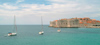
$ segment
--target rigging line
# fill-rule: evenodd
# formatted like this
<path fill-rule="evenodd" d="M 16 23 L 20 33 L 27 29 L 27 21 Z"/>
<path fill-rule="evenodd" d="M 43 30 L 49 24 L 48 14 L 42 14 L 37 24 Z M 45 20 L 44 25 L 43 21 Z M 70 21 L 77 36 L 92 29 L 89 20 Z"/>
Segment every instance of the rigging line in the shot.
<path fill-rule="evenodd" d="M 17 32 L 16 20 L 15 14 L 14 16 L 14 21 L 16 32 Z"/>
<path fill-rule="evenodd" d="M 41 20 L 42 30 L 43 32 L 43 22 L 42 17 L 41 15 Z"/>

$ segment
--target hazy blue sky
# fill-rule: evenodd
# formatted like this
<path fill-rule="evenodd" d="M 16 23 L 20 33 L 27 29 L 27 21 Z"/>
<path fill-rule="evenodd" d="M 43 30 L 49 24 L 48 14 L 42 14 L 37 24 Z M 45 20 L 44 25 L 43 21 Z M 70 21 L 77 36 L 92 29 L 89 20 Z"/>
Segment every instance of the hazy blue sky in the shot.
<path fill-rule="evenodd" d="M 54 20 L 58 20 L 62 18 L 71 18 L 80 17 L 78 18 L 83 17 L 81 18 L 86 17 L 90 17 L 92 19 L 100 20 L 100 0 L 0 0 L 0 25 L 7 24 L 13 24 L 14 16 L 15 14 L 16 16 L 16 23 L 19 24 L 41 24 L 41 16 L 43 16 L 43 23 L 45 24 L 49 24 L 49 22 Z"/>

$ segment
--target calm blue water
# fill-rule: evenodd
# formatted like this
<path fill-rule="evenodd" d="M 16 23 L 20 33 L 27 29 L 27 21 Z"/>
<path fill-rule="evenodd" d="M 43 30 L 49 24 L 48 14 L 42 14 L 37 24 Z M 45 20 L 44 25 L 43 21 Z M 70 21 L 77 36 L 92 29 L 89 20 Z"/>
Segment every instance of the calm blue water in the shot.
<path fill-rule="evenodd" d="M 45 25 L 44 28 L 44 35 L 39 35 L 38 32 L 41 31 L 41 25 L 20 25 L 16 26 L 18 27 L 18 32 L 17 36 L 8 37 L 4 37 L 4 34 L 5 36 L 8 32 L 13 31 L 13 26 L 9 25 L 1 25 L 0 28 L 0 45 L 100 45 L 100 28 L 61 28 L 60 27 L 61 31 L 60 33 L 57 33 L 57 29 L 59 28 L 52 28 L 47 26 L 49 25 Z"/>

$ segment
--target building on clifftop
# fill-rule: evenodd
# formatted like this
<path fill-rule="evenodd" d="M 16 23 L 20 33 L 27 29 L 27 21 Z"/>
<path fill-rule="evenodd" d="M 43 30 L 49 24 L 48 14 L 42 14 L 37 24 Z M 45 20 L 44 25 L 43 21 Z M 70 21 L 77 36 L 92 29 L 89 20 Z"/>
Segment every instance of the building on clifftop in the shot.
<path fill-rule="evenodd" d="M 55 20 L 50 22 L 50 27 L 63 27 L 61 28 L 66 27 L 80 27 L 93 28 L 100 28 L 100 21 L 93 19 L 91 19 L 87 17 L 83 18 L 77 18 L 65 19 Z"/>

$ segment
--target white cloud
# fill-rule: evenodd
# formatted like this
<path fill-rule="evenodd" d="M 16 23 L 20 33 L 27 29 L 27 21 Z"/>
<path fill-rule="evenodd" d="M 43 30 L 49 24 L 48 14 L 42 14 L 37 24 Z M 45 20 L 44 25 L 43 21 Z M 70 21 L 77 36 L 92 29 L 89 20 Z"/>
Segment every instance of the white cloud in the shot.
<path fill-rule="evenodd" d="M 52 1 L 51 5 L 37 4 L 21 4 L 17 6 L 10 5 L 6 4 L 0 5 L 0 7 L 3 7 L 7 9 L 12 9 L 10 10 L 0 9 L 0 16 L 11 16 L 16 15 L 18 19 L 20 25 L 21 24 L 25 22 L 27 22 L 25 24 L 31 23 L 30 24 L 36 23 L 39 24 L 39 21 L 38 21 L 41 15 L 42 17 L 43 15 L 45 22 L 44 20 L 45 24 L 48 24 L 49 22 L 50 21 L 63 18 L 67 18 L 78 17 L 90 17 L 93 15 L 91 14 L 86 14 L 89 12 L 94 12 L 98 10 L 95 10 L 97 8 L 93 6 L 86 4 L 88 5 L 79 3 L 73 1 L 63 0 L 58 0 L 60 1 L 56 0 L 50 0 L 48 1 Z M 95 17 L 99 16 L 100 15 L 96 15 Z M 20 10 L 16 10 L 17 9 L 21 9 Z M 99 12 L 100 10 L 98 8 Z M 11 10 L 14 9 L 15 9 L 15 10 Z"/>
<path fill-rule="evenodd" d="M 16 6 L 9 5 L 6 3 L 2 4 L 4 5 L 0 5 L 1 8 L 8 9 L 18 9 L 18 7 Z"/>
<path fill-rule="evenodd" d="M 47 0 L 52 2 L 55 3 L 65 3 L 70 1 L 64 0 Z"/>
<path fill-rule="evenodd" d="M 17 0 L 16 4 L 17 4 L 24 1 L 25 0 Z"/>
<path fill-rule="evenodd" d="M 92 14 L 91 18 L 92 17 L 100 17 L 100 14 Z"/>
<path fill-rule="evenodd" d="M 47 0 L 50 1 L 52 3 L 57 3 L 61 4 L 72 3 L 77 3 L 76 0 L 72 1 L 68 0 Z"/>
<path fill-rule="evenodd" d="M 74 4 L 69 3 L 69 4 L 59 4 L 59 3 L 52 3 L 52 5 L 44 5 L 44 4 L 39 5 L 39 4 L 23 4 L 23 5 L 19 5 L 19 6 L 18 5 L 16 9 L 19 7 L 23 8 L 21 10 L 13 10 L 13 11 L 9 11 L 9 10 L 1 10 L 1 12 L 4 12 L 4 15 L 8 14 L 7 15 L 12 15 L 13 14 L 13 15 L 15 14 L 20 16 L 23 16 L 23 15 L 32 15 L 33 14 L 33 15 L 41 15 L 41 14 L 44 14 L 46 16 L 47 15 L 49 16 L 49 15 L 54 15 L 57 16 L 58 14 L 59 16 L 63 16 L 63 15 L 71 15 L 71 14 L 82 13 L 83 12 L 91 11 L 91 6 L 88 6 L 88 5 L 81 5 L 77 3 Z M 8 6 L 7 4 L 3 4 Z M 13 9 L 14 6 L 11 7 Z M 67 17 L 67 16 L 64 16 L 64 17 Z M 1 14 L 2 15 L 3 13 Z M 5 14 L 5 13 L 7 13 Z"/>

